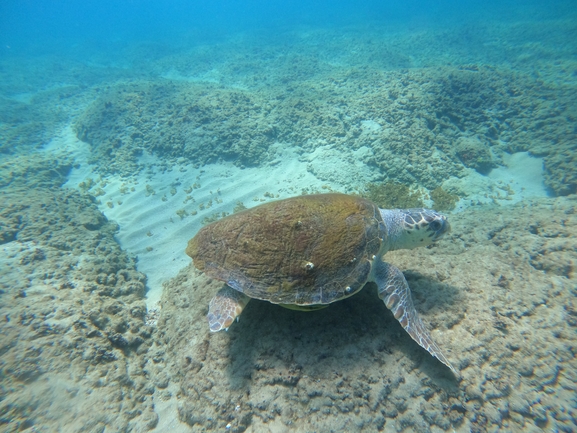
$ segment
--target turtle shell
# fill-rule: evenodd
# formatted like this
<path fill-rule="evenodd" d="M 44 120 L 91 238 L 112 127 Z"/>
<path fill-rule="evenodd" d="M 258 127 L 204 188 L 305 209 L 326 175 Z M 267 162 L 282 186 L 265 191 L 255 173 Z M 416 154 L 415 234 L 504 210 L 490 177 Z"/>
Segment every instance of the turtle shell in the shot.
<path fill-rule="evenodd" d="M 189 242 L 186 252 L 193 260 L 195 266 L 211 277 L 225 282 L 233 288 L 253 298 L 284 304 L 304 305 L 327 304 L 354 294 L 364 286 L 369 274 L 373 257 L 378 254 L 384 239 L 383 221 L 377 205 L 359 197 L 340 194 L 320 194 L 301 196 L 267 203 L 227 217 L 204 227 Z"/>

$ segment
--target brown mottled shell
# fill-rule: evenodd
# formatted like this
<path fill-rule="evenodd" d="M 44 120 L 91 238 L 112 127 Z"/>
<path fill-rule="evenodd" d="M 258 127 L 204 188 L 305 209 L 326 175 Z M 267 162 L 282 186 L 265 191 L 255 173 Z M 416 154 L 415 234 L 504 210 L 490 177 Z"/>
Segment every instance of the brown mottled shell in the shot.
<path fill-rule="evenodd" d="M 341 194 L 320 194 L 303 196 L 267 203 L 225 218 L 204 227 L 189 242 L 186 252 L 193 260 L 195 266 L 213 278 L 224 281 L 230 286 L 250 297 L 277 303 L 301 305 L 327 304 L 351 295 L 361 289 L 367 280 L 373 256 L 378 254 L 383 241 L 382 218 L 376 205 L 362 198 Z"/>

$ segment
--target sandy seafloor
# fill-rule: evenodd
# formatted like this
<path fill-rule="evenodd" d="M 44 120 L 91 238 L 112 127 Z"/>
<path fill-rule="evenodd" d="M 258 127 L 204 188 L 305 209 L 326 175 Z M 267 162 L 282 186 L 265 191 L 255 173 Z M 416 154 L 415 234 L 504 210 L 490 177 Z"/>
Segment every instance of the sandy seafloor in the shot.
<path fill-rule="evenodd" d="M 96 47 L 82 46 L 69 55 L 9 56 L 0 59 L 0 151 L 0 432 L 241 431 L 245 432 L 414 431 L 418 432 L 577 431 L 577 195 L 577 99 L 576 19 L 478 23 L 441 29 L 305 28 L 278 34 L 245 34 L 177 47 L 149 44 L 117 47 L 117 58 L 105 57 Z M 417 308 L 439 344 L 462 375 L 459 379 L 414 343 L 389 313 L 370 284 L 358 295 L 315 313 L 294 312 L 265 302 L 252 301 L 229 331 L 211 335 L 204 318 L 209 300 L 221 285 L 196 271 L 184 251 L 187 242 L 207 220 L 273 199 L 326 191 L 364 193 L 368 182 L 379 184 L 395 181 L 427 193 L 440 186 L 461 198 L 448 213 L 453 231 L 434 247 L 386 254 L 385 259 L 405 271 Z"/>

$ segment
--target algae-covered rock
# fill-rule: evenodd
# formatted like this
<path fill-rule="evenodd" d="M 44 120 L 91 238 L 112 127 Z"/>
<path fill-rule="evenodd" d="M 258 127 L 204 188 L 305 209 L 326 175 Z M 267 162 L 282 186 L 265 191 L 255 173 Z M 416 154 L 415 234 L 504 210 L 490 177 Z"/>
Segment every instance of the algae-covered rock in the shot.
<path fill-rule="evenodd" d="M 415 208 L 424 207 L 422 192 L 417 191 L 413 191 L 406 185 L 393 182 L 389 182 L 384 184 L 368 183 L 365 188 L 365 192 L 363 196 L 375 203 L 381 208 L 385 209 L 404 208 Z"/>
<path fill-rule="evenodd" d="M 72 160 L 68 156 L 52 154 L 47 152 L 46 154 L 33 153 L 9 155 L 5 155 L 0 162 L 0 188 L 9 187 L 58 187 L 66 182 L 68 173 L 72 167 Z"/>
<path fill-rule="evenodd" d="M 169 82 L 121 83 L 103 93 L 76 122 L 74 127 L 78 138 L 90 144 L 92 162 L 100 164 L 100 170 L 128 175 L 140 169 L 138 158 L 146 151 L 168 160 L 185 159 L 200 164 L 215 162 L 221 159 L 231 160 L 241 166 L 260 165 L 268 148 L 275 140 L 274 129 L 263 107 L 264 100 L 257 94 L 237 89 L 227 89 L 210 84 L 195 85 Z"/>
<path fill-rule="evenodd" d="M 440 211 L 449 211 L 454 209 L 459 198 L 458 196 L 450 193 L 444 190 L 443 188 L 439 186 L 430 192 L 430 199 L 434 201 L 433 209 Z"/>
<path fill-rule="evenodd" d="M 49 187 L 21 187 L 21 182 L 14 182 L 1 190 L 0 199 L 0 258 L 2 263 L 0 275 L 0 315 L 2 319 L 2 384 L 0 391 L 0 411 L 4 420 L 2 431 L 36 430 L 33 425 L 42 426 L 43 431 L 128 431 L 132 430 L 145 431 L 153 426 L 158 418 L 150 396 L 155 387 L 141 369 L 146 362 L 145 354 L 151 344 L 152 329 L 145 322 L 146 305 L 144 301 L 145 276 L 135 269 L 136 261 L 120 248 L 114 237 L 118 225 L 106 221 L 90 197 L 74 190 Z M 38 167 L 33 160 L 31 170 Z"/>
<path fill-rule="evenodd" d="M 487 174 L 490 170 L 496 166 L 488 146 L 477 137 L 463 137 L 458 140 L 455 152 L 458 157 L 464 165 L 477 171 L 482 174 Z"/>
<path fill-rule="evenodd" d="M 551 145 L 550 153 L 544 158 L 545 178 L 545 184 L 555 192 L 560 195 L 576 194 L 577 190 L 577 140 L 573 139 L 573 143 L 569 143 L 563 148 L 555 149 L 555 144 Z"/>

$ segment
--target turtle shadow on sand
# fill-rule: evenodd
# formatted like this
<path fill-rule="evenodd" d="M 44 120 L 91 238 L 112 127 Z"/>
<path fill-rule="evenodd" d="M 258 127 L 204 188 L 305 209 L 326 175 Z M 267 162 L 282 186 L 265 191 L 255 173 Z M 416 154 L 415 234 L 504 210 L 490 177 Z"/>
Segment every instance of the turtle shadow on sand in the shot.
<path fill-rule="evenodd" d="M 344 375 L 356 377 L 368 376 L 395 379 L 414 369 L 422 371 L 441 388 L 455 388 L 457 380 L 448 369 L 411 339 L 377 296 L 377 289 L 375 283 L 368 283 L 362 291 L 348 299 L 330 305 L 324 309 L 312 312 L 294 311 L 259 300 L 248 305 L 239 322 L 234 324 L 229 330 L 227 374 L 233 389 L 249 389 L 261 385 L 274 385 L 295 386 L 301 378 L 306 377 L 321 381 Z M 458 305 L 459 293 L 458 288 L 437 282 L 414 271 L 406 272 L 410 285 L 414 287 L 413 294 L 419 311 L 433 311 L 425 317 L 431 319 L 447 306 Z M 458 347 L 445 348 L 452 354 L 451 358 L 457 363 Z M 436 323 L 442 323 L 442 318 L 436 317 Z"/>
<path fill-rule="evenodd" d="M 281 421 L 305 426 L 316 425 L 316 431 L 325 431 L 326 427 L 350 418 L 353 412 L 371 426 L 370 431 L 385 418 L 393 419 L 405 410 L 413 397 L 440 405 L 459 396 L 461 386 L 450 370 L 412 340 L 379 297 L 375 283 L 367 283 L 361 291 L 349 298 L 330 304 L 327 308 L 310 312 L 290 310 L 264 301 L 255 300 L 247 305 L 239 321 L 232 324 L 227 332 L 210 333 L 206 317 L 208 300 L 223 285 L 188 267 L 171 284 L 166 286 L 157 338 L 164 343 L 158 347 L 159 368 L 167 371 L 178 388 L 179 402 L 179 419 L 189 425 L 198 425 L 214 430 L 232 424 L 230 431 L 243 431 L 248 425 Z M 460 288 L 440 282 L 432 275 L 405 268 L 408 283 L 412 286 L 415 305 L 430 329 L 445 329 L 455 315 L 465 308 Z M 461 353 L 455 341 L 445 340 L 443 344 L 451 360 L 458 365 Z"/>

